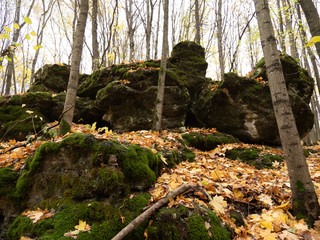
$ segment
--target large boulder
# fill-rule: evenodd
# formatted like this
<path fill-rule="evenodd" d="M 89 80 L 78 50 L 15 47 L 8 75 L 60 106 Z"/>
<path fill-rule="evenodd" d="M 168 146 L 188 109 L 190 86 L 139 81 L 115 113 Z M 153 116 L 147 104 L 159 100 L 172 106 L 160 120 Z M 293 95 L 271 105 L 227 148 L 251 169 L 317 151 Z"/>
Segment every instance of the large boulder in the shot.
<path fill-rule="evenodd" d="M 58 93 L 66 91 L 69 79 L 70 71 L 70 65 L 64 64 L 46 64 L 36 72 L 34 77 L 34 81 L 31 85 L 28 91 L 31 92 L 41 92 Z M 89 76 L 85 74 L 81 74 L 79 77 L 79 83 L 83 82 L 83 81 Z"/>
<path fill-rule="evenodd" d="M 79 86 L 78 91 L 78 95 L 82 97 L 88 97 L 95 100 L 96 106 L 102 113 L 102 120 L 116 131 L 128 131 L 146 129 L 152 128 L 157 90 L 160 65 L 160 61 L 148 60 L 150 61 L 116 65 L 98 70 L 88 77 L 84 83 Z M 207 65 L 204 49 L 199 45 L 193 42 L 186 41 L 180 43 L 175 46 L 172 52 L 172 57 L 168 59 L 165 90 L 162 124 L 163 129 L 184 127 L 189 107 L 203 87 L 208 81 L 205 76 Z"/>
<path fill-rule="evenodd" d="M 219 82 L 208 88 L 203 90 L 201 94 L 192 108 L 192 110 L 198 121 L 207 127 L 214 127 L 223 132 L 231 134 L 246 142 L 276 144 L 280 144 L 280 140 L 273 109 L 264 60 L 263 58 L 257 65 L 254 74 L 249 77 L 241 77 L 234 73 L 226 73 L 222 82 Z M 305 69 L 301 68 L 293 58 L 285 54 L 281 54 L 281 60 L 293 111 L 301 139 L 310 131 L 313 125 L 313 115 L 310 109 L 309 104 L 313 89 L 313 80 Z"/>
<path fill-rule="evenodd" d="M 147 190 L 154 184 L 162 169 L 165 165 L 158 154 L 154 154 L 150 149 L 143 148 L 138 145 L 122 144 L 114 140 L 97 140 L 91 135 L 77 133 L 67 136 L 61 143 L 47 142 L 42 145 L 26 160 L 26 164 L 23 170 L 16 172 L 9 168 L 0 169 L 0 239 L 16 240 L 25 237 L 36 239 L 67 239 L 66 233 L 74 230 L 79 221 L 84 221 L 92 227 L 90 231 L 74 233 L 70 236 L 80 239 L 111 239 L 122 229 L 142 213 L 143 209 L 147 207 L 151 197 Z M 167 208 L 163 205 L 156 213 L 146 220 L 127 236 L 126 239 L 144 239 L 145 228 L 149 230 L 147 235 L 153 239 L 210 239 L 210 235 L 215 239 L 231 239 L 231 229 L 224 225 L 214 212 L 203 205 L 190 209 L 181 205 L 176 208 Z M 32 214 L 41 215 L 41 209 L 50 209 L 50 214 L 35 220 L 30 219 Z M 178 162 L 182 161 L 183 155 L 178 155 Z M 24 211 L 25 209 L 36 210 L 36 212 Z M 149 221 L 153 222 L 151 227 Z"/>
<path fill-rule="evenodd" d="M 36 91 L 42 92 L 59 93 L 65 91 L 66 91 L 67 88 L 70 71 L 70 65 L 62 64 L 46 64 L 35 73 L 34 83 L 30 86 L 29 92 L 38 92 Z"/>
<path fill-rule="evenodd" d="M 0 98 L 0 138 L 7 139 L 26 140 L 27 135 L 31 135 L 41 130 L 41 129 L 46 123 L 58 120 L 63 111 L 66 93 L 54 94 L 52 95 L 46 92 L 29 92 L 22 95 L 15 95 Z M 99 122 L 101 115 L 94 105 L 94 101 L 89 98 L 85 98 L 77 97 L 75 108 L 73 121 L 77 123 L 88 123 Z"/>

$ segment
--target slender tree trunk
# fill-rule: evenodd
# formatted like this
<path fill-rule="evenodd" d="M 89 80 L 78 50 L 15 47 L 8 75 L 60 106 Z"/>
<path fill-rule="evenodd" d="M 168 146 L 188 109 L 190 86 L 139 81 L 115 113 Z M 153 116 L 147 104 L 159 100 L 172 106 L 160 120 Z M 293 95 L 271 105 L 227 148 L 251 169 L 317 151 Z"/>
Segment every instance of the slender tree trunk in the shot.
<path fill-rule="evenodd" d="M 320 88 L 320 76 L 319 72 L 318 65 L 316 62 L 316 58 L 313 52 L 309 47 L 306 48 L 311 61 L 314 73 L 315 79 L 316 77 L 316 83 L 319 90 Z M 302 24 L 302 20 L 300 10 L 300 6 L 298 3 L 296 6 L 297 10 L 297 14 L 299 23 L 299 31 L 301 36 L 300 38 L 303 46 L 305 46 L 307 43 L 307 35 Z M 303 51 L 305 51 L 305 48 L 303 48 Z M 310 73 L 311 73 L 310 69 L 309 72 Z"/>
<path fill-rule="evenodd" d="M 81 0 L 79 17 L 76 28 L 75 34 L 75 39 L 73 45 L 72 52 L 72 56 L 71 67 L 68 85 L 64 108 L 63 113 L 64 111 L 63 120 L 71 126 L 74 114 L 75 105 L 76 101 L 76 95 L 78 84 L 79 73 L 79 69 L 82 53 L 84 36 L 87 18 L 89 5 L 89 0 Z M 60 124 L 60 133 L 62 129 L 63 130 Z M 64 131 L 61 132 L 64 133 Z"/>
<path fill-rule="evenodd" d="M 259 28 L 262 47 L 265 58 L 267 72 L 274 111 L 277 123 L 281 141 L 284 153 L 290 180 L 292 195 L 293 210 L 295 215 L 305 218 L 312 224 L 318 217 L 320 213 L 320 208 L 317 197 L 300 142 L 299 136 L 292 110 L 288 93 L 284 77 L 274 34 L 267 0 L 254 0 L 256 9 Z"/>
<path fill-rule="evenodd" d="M 168 10 L 169 0 L 164 0 L 163 11 L 164 9 L 164 17 L 163 34 L 162 55 L 160 69 L 159 73 L 158 88 L 157 96 L 156 101 L 156 105 L 154 121 L 154 125 L 153 129 L 156 131 L 160 131 L 161 127 L 162 114 L 163 110 L 164 96 L 165 81 L 166 71 L 167 58 L 168 46 Z"/>
<path fill-rule="evenodd" d="M 154 46 L 155 50 L 154 55 L 154 59 L 157 59 L 158 57 L 158 44 L 159 36 L 160 20 L 160 13 L 162 0 L 159 0 L 158 15 L 157 24 L 155 38 L 155 42 Z"/>
<path fill-rule="evenodd" d="M 300 0 L 299 3 L 302 8 L 308 23 L 310 30 L 311 34 L 313 37 L 318 36 L 320 36 L 320 20 L 319 15 L 315 6 L 312 0 Z M 317 51 L 318 56 L 320 57 L 320 42 L 315 43 L 315 44 Z"/>
<path fill-rule="evenodd" d="M 288 33 L 289 39 L 290 49 L 290 53 L 292 57 L 296 60 L 299 60 L 299 57 L 296 45 L 294 34 L 292 27 L 292 11 L 290 3 L 287 4 L 286 0 L 282 0 L 283 2 L 284 12 L 286 23 L 286 29 Z"/>
<path fill-rule="evenodd" d="M 282 52 L 285 53 L 286 53 L 285 36 L 284 29 L 283 25 L 284 26 L 282 15 L 282 10 L 280 2 L 280 0 L 278 0 L 276 1 L 278 10 L 279 26 L 279 38 L 281 39 L 279 39 L 281 47 Z"/>
<path fill-rule="evenodd" d="M 199 44 L 200 44 L 200 31 L 201 27 L 200 25 L 199 10 L 199 0 L 195 0 L 195 19 L 196 27 L 195 42 Z"/>
<path fill-rule="evenodd" d="M 51 0 L 49 3 L 48 8 L 47 10 L 45 4 L 46 0 L 42 0 L 43 13 L 42 13 L 38 27 L 37 34 L 37 46 L 41 45 L 43 40 L 43 36 L 44 30 L 46 26 L 47 22 L 50 17 L 51 16 L 54 2 L 54 1 Z M 31 70 L 30 83 L 31 84 L 33 83 L 34 79 L 35 69 L 39 54 L 40 48 L 37 48 L 34 58 L 32 62 Z M 46 17 L 46 16 L 50 10 L 50 13 L 48 17 Z"/>
<path fill-rule="evenodd" d="M 222 19 L 222 0 L 218 0 L 218 4 L 217 21 L 217 33 L 218 49 L 219 55 L 220 73 L 220 78 L 222 81 L 225 71 L 224 55 L 222 39 L 223 38 Z"/>
<path fill-rule="evenodd" d="M 98 11 L 98 0 L 93 0 L 92 3 L 92 71 L 94 71 L 98 68 L 99 62 L 98 64 L 99 58 L 99 48 L 97 31 L 98 27 L 97 19 Z"/>

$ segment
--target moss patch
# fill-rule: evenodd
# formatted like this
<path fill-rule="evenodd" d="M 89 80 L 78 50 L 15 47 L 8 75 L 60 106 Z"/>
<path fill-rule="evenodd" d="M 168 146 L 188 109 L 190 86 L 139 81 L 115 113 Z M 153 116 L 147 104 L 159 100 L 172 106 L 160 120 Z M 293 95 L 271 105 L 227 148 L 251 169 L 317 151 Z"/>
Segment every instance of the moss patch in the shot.
<path fill-rule="evenodd" d="M 221 133 L 207 134 L 190 133 L 182 135 L 185 144 L 191 147 L 194 147 L 200 150 L 205 151 L 209 151 L 214 149 L 219 145 L 223 144 L 239 142 L 239 140 L 229 135 Z"/>
<path fill-rule="evenodd" d="M 233 148 L 235 149 L 228 150 L 226 151 L 225 156 L 230 159 L 234 160 L 238 160 L 242 162 L 246 163 L 255 167 L 258 169 L 269 168 L 273 168 L 273 164 L 275 161 L 279 162 L 283 162 L 283 158 L 280 156 L 273 154 L 261 154 L 259 153 L 263 150 L 262 149 L 256 148 Z"/>

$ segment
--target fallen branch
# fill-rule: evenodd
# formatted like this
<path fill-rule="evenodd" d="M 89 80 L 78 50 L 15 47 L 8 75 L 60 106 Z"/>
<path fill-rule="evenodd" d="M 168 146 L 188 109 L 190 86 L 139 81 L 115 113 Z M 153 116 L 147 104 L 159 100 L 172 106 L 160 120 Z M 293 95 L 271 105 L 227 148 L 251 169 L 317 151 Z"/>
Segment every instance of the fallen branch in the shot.
<path fill-rule="evenodd" d="M 186 184 L 179 187 L 171 192 L 164 198 L 163 198 L 157 202 L 137 217 L 132 221 L 115 236 L 111 239 L 114 240 L 120 240 L 122 239 L 128 234 L 136 228 L 143 222 L 147 219 L 158 209 L 164 205 L 169 201 L 169 199 L 176 197 L 176 196 L 185 192 L 188 190 L 192 189 L 194 190 L 197 185 L 193 184 Z"/>

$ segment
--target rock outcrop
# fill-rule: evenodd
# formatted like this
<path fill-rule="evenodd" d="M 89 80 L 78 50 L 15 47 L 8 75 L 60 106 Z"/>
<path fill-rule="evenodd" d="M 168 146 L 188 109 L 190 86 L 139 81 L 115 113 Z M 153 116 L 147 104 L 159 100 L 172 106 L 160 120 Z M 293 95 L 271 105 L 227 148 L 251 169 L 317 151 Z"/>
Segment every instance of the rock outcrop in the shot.
<path fill-rule="evenodd" d="M 159 155 L 154 153 L 149 149 L 143 148 L 138 145 L 122 144 L 112 139 L 104 141 L 95 139 L 92 135 L 77 133 L 68 136 L 59 143 L 49 142 L 43 144 L 26 161 L 25 167 L 20 173 L 8 168 L 0 168 L 0 239 L 16 240 L 25 237 L 36 239 L 63 239 L 65 234 L 73 230 L 80 220 L 85 221 L 91 226 L 92 230 L 73 234 L 80 239 L 111 239 L 123 228 L 127 225 L 147 207 L 151 196 L 146 190 L 155 183 L 164 164 Z M 213 211 L 204 206 L 193 209 L 189 209 L 181 205 L 176 208 L 168 209 L 164 206 L 156 214 L 145 221 L 135 230 L 128 235 L 127 239 L 142 239 L 146 228 L 149 236 L 153 239 L 210 239 L 209 234 L 215 236 L 216 239 L 231 239 L 230 229 L 222 224 L 221 221 Z M 38 208 L 43 209 L 48 208 L 51 212 L 49 216 L 33 221 L 25 214 L 21 214 L 25 209 L 34 210 Z M 183 160 L 183 154 L 176 151 L 177 155 L 176 162 L 171 162 L 171 167 Z M 153 221 L 152 227 L 149 224 L 149 220 Z"/>
<path fill-rule="evenodd" d="M 263 143 L 278 145 L 280 141 L 272 105 L 271 97 L 266 74 L 264 58 L 257 64 L 255 71 L 252 76 L 246 77 L 241 77 L 234 73 L 226 73 L 222 82 L 218 82 L 210 89 L 204 89 L 199 97 L 192 107 L 192 111 L 199 121 L 206 127 L 215 127 L 219 131 L 225 132 L 237 137 L 241 140 L 246 142 Z M 295 60 L 290 56 L 281 54 L 281 60 L 293 111 L 301 139 L 310 131 L 313 125 L 313 115 L 310 109 L 309 104 L 313 89 L 313 80 L 305 69 L 301 68 Z"/>
<path fill-rule="evenodd" d="M 172 55 L 168 60 L 162 124 L 162 129 L 179 128 L 184 126 L 216 128 L 220 131 L 233 135 L 243 141 L 260 143 L 279 144 L 279 137 L 272 106 L 265 66 L 263 59 L 258 63 L 253 74 L 247 77 L 241 77 L 234 73 L 225 74 L 223 81 L 213 83 L 205 77 L 207 66 L 205 59 L 204 49 L 198 44 L 191 42 L 181 42 L 173 48 Z M 149 61 L 115 65 L 98 70 L 89 76 L 81 76 L 81 83 L 78 89 L 78 101 L 77 105 L 78 113 L 75 117 L 75 121 L 82 120 L 88 123 L 97 122 L 99 126 L 105 125 L 118 132 L 146 129 L 150 129 L 152 125 L 159 73 L 160 61 L 156 60 L 147 60 Z M 294 59 L 287 55 L 281 53 L 281 60 L 294 113 L 301 138 L 309 132 L 313 124 L 313 116 L 308 105 L 313 91 L 313 80 L 309 75 Z M 65 90 L 66 84 L 57 84 L 57 88 L 51 87 L 52 79 L 61 78 L 65 83 L 68 70 L 68 66 L 48 65 L 37 72 L 37 79 L 30 91 L 40 90 L 52 92 L 57 92 Z M 59 95 L 51 100 L 59 99 L 51 104 L 52 108 L 51 115 L 46 118 L 52 120 L 57 118 L 62 110 L 63 96 Z M 53 74 L 57 68 L 63 68 L 60 73 Z M 41 111 L 41 115 L 48 116 Z"/>

